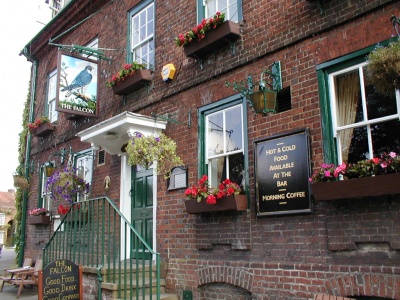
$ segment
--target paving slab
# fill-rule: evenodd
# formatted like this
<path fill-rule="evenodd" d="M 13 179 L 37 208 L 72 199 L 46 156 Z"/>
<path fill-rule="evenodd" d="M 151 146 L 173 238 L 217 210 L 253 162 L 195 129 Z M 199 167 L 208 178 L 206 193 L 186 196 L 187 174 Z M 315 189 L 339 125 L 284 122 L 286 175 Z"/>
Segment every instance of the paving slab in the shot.
<path fill-rule="evenodd" d="M 0 265 L 0 273 L 3 277 L 5 269 L 17 268 L 15 248 L 3 248 L 1 252 Z M 17 291 L 18 293 L 18 288 L 14 286 L 9 284 L 5 284 L 3 291 L 0 295 L 1 300 L 12 300 L 16 299 Z M 29 300 L 38 299 L 38 287 L 32 287 L 26 286 L 22 291 L 19 299 L 25 300 Z M 0 285 L 2 282 L 0 279 Z"/>

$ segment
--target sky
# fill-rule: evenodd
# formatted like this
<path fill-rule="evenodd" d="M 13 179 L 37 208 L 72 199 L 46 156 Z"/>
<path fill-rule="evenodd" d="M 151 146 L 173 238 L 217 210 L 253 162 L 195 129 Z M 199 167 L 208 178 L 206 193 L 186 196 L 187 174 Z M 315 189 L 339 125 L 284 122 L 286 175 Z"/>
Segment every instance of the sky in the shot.
<path fill-rule="evenodd" d="M 22 129 L 22 117 L 24 102 L 26 101 L 29 87 L 30 73 L 31 63 L 23 56 L 18 55 L 24 47 L 44 26 L 42 23 L 46 23 L 49 19 L 51 12 L 44 0 L 23 0 L 15 1 L 4 1 L 0 13 L 0 29 L 1 33 L 0 60 L 0 82 L 1 98 L 0 119 L 2 123 L 0 130 L 1 137 L 0 148 L 0 192 L 6 192 L 10 189 L 14 189 L 12 173 L 18 168 L 18 152 L 19 134 Z"/>

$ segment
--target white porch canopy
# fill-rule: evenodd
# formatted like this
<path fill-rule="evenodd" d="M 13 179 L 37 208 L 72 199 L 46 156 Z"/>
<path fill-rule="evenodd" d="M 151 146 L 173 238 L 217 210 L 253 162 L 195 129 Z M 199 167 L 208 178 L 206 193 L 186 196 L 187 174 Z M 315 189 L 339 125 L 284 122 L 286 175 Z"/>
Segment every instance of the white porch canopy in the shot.
<path fill-rule="evenodd" d="M 95 125 L 76 134 L 76 136 L 80 137 L 82 142 L 89 142 L 94 147 L 98 146 L 106 150 L 110 155 L 121 154 L 126 151 L 122 147 L 129 141 L 130 137 L 133 137 L 135 132 L 139 132 L 144 135 L 148 135 L 165 129 L 167 122 L 162 120 L 157 120 L 153 117 L 149 117 L 131 112 L 125 112 L 120 114 Z"/>

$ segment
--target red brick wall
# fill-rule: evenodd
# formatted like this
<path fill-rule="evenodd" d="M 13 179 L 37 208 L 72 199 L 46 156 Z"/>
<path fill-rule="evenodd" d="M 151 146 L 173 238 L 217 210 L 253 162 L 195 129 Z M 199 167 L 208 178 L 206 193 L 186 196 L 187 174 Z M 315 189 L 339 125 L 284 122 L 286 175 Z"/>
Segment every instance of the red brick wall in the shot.
<path fill-rule="evenodd" d="M 126 97 L 116 96 L 104 84 L 126 61 L 126 14 L 138 1 L 116 1 L 56 42 L 65 45 L 76 44 L 83 45 L 97 36 L 101 47 L 121 50 L 105 52 L 113 63 L 101 60 L 99 84 L 100 117 L 69 122 L 61 113 L 55 133 L 44 139 L 33 138 L 32 153 L 34 160 L 47 161 L 52 151 L 71 146 L 76 151 L 86 149 L 91 145 L 81 143 L 74 134 L 124 111 L 131 111 L 145 115 L 156 114 L 173 116 L 179 123 L 169 122 L 165 133 L 177 143 L 178 152 L 188 168 L 190 185 L 197 181 L 198 146 L 198 108 L 236 94 L 231 88 L 225 88 L 225 81 L 244 80 L 249 75 L 256 77 L 274 61 L 281 60 L 283 86 L 291 88 L 291 110 L 268 116 L 255 115 L 248 107 L 247 121 L 250 187 L 250 210 L 246 212 L 209 217 L 186 214 L 184 206 L 184 190 L 167 191 L 164 178 L 158 178 L 157 221 L 157 251 L 161 253 L 168 288 L 174 291 L 193 290 L 195 299 L 212 299 L 217 292 L 220 299 L 230 299 L 228 294 L 234 294 L 240 299 L 307 299 L 318 293 L 341 295 L 365 295 L 400 299 L 399 236 L 399 197 L 377 199 L 382 204 L 375 204 L 375 200 L 337 203 L 316 203 L 314 214 L 257 218 L 255 206 L 253 140 L 308 127 L 311 134 L 311 148 L 313 165 L 323 162 L 323 148 L 316 68 L 320 64 L 388 39 L 393 32 L 389 19 L 393 14 L 399 16 L 398 1 L 348 0 L 323 1 L 324 13 L 320 14 L 318 1 L 305 0 L 291 1 L 244 1 L 241 36 L 235 45 L 236 55 L 226 49 L 219 50 L 203 60 L 201 69 L 198 61 L 185 57 L 181 48 L 175 47 L 172 38 L 196 24 L 196 1 L 160 1 L 156 3 L 156 68 L 150 90 L 144 88 Z M 106 166 L 95 168 L 92 197 L 104 195 L 103 185 L 105 176 L 110 175 L 112 184 L 107 196 L 118 201 L 119 195 L 120 157 L 107 155 Z M 56 65 L 56 47 L 51 47 L 39 57 L 35 117 L 42 115 L 46 88 L 46 76 Z M 38 228 L 28 227 L 27 256 L 39 251 L 33 240 L 48 240 L 51 228 L 42 231 Z M 160 75 L 162 65 L 173 62 L 178 70 L 172 83 L 164 83 Z M 37 204 L 37 177 L 33 176 L 29 201 L 29 210 Z M 191 128 L 187 125 L 189 112 L 191 117 Z"/>

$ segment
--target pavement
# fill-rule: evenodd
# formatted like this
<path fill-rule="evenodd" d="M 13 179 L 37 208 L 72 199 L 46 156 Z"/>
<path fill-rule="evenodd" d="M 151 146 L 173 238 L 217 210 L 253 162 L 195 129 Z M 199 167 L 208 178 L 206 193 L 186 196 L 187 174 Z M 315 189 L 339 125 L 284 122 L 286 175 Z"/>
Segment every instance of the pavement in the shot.
<path fill-rule="evenodd" d="M 0 276 L 3 276 L 5 274 L 4 270 L 7 269 L 17 268 L 15 248 L 3 248 L 1 252 L 0 265 Z M 16 299 L 16 297 L 18 290 L 14 285 L 5 284 L 3 290 L 0 294 L 0 300 L 12 300 Z M 38 300 L 38 287 L 24 287 L 19 298 L 17 299 L 28 300 Z M 0 280 L 0 281 L 2 285 L 2 281 Z"/>

